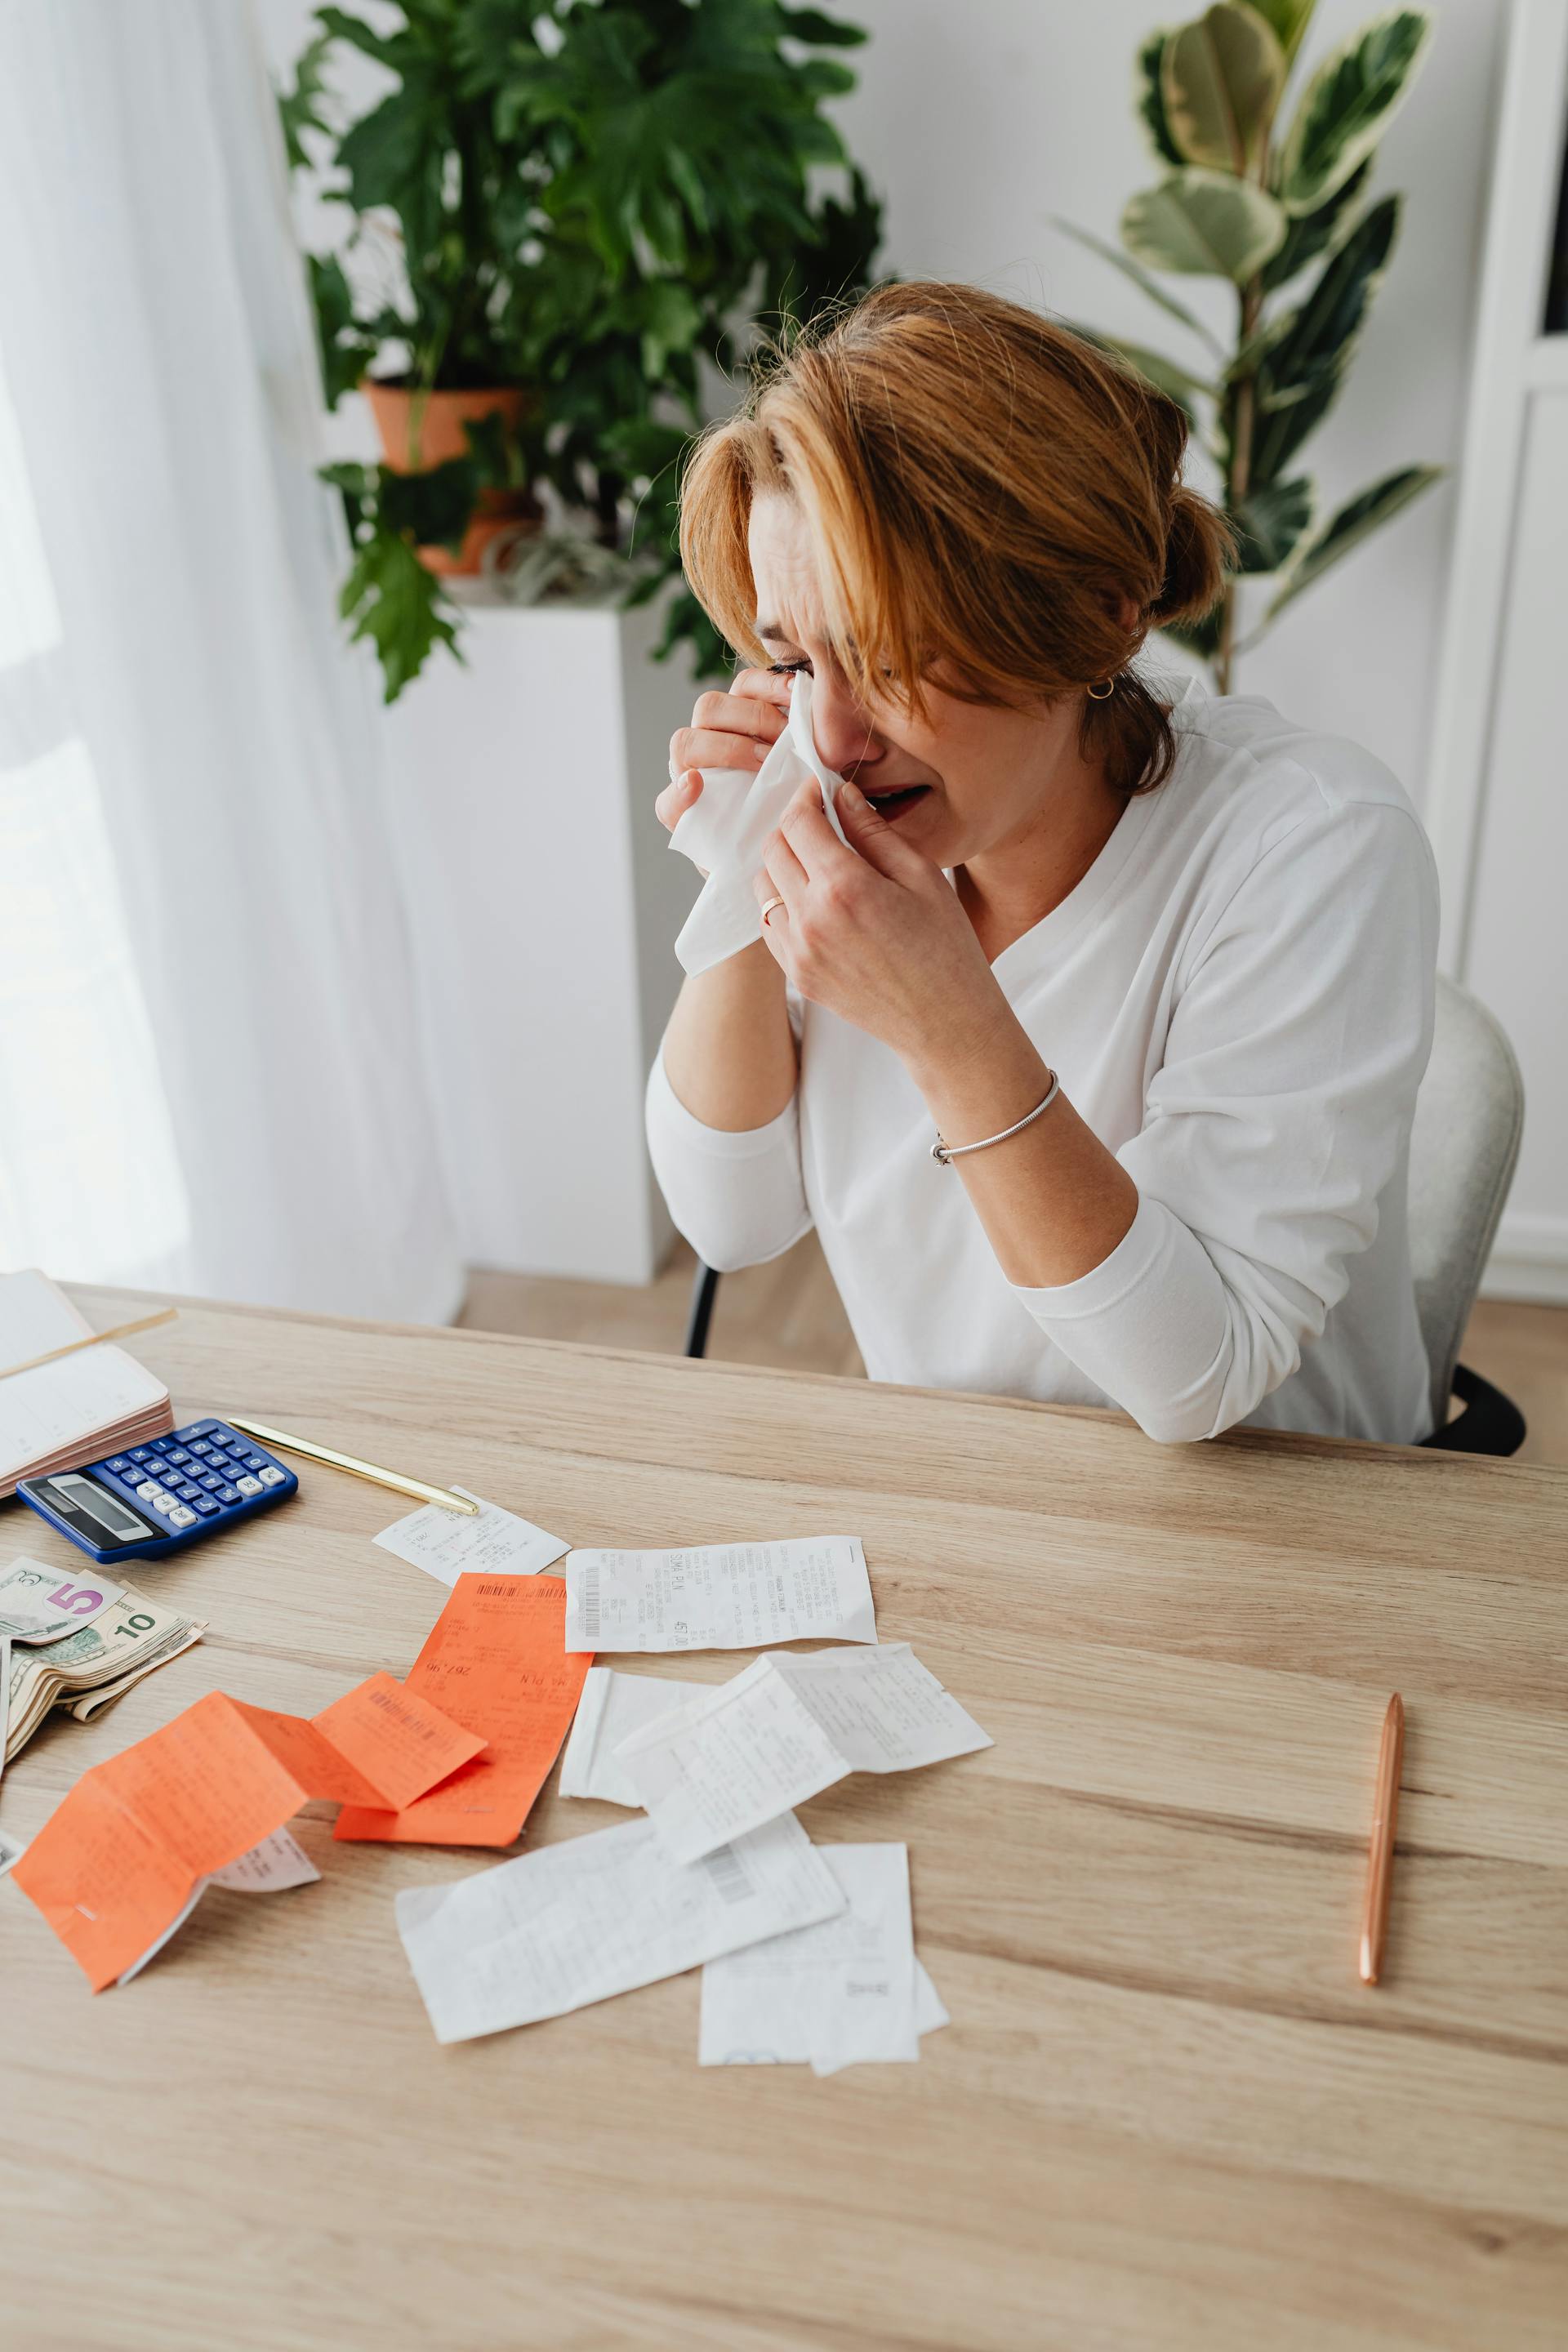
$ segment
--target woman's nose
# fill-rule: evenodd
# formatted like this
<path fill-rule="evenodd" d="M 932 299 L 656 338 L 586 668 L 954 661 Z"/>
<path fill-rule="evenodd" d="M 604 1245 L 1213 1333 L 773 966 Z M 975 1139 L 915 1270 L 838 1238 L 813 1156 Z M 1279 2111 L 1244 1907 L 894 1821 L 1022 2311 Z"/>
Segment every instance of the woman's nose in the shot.
<path fill-rule="evenodd" d="M 819 676 L 814 682 L 811 711 L 812 730 L 816 750 L 825 765 L 839 774 L 852 774 L 873 765 L 884 756 L 883 748 L 875 739 L 873 719 L 847 688 Z"/>

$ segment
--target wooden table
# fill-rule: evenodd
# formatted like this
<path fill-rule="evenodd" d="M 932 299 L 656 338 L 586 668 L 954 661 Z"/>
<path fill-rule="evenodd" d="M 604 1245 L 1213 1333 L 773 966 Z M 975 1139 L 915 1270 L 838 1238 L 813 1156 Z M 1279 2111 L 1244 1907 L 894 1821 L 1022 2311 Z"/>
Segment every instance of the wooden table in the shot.
<path fill-rule="evenodd" d="M 0 1885 L 0 2336 L 10 2352 L 1105 2352 L 1563 2347 L 1568 2320 L 1568 1474 L 1416 1452 L 1268 1438 L 1163 1450 L 1110 1417 L 545 1344 L 195 1307 L 141 1344 L 187 1417 L 228 1407 L 492 1497 L 584 1544 L 658 1544 L 843 1530 L 864 1535 L 883 1635 L 905 1638 L 995 1737 L 992 1751 L 912 1775 L 850 1780 L 804 1812 L 816 1838 L 909 1841 L 919 1948 L 953 2017 L 914 2066 L 699 2071 L 695 1974 L 526 2031 L 443 2050 L 435 2042 L 393 1928 L 393 1891 L 459 1874 L 490 1857 L 330 1843 L 326 1821 L 302 1824 L 323 1883 L 268 1900 L 215 1895 L 134 1987 L 96 1998 L 16 1888 Z M 310 1713 L 377 1667 L 405 1673 L 443 1598 L 438 1585 L 370 1544 L 395 1498 L 305 1464 L 300 1500 L 242 1534 L 142 1575 L 211 1621 L 210 1636 L 89 1727 L 57 1720 L 5 1778 L 0 1822 L 28 1834 L 79 1774 L 211 1690 Z M 1378 1727 L 1394 1685 L 1411 1711 L 1388 1976 L 1376 1992 L 1357 1984 L 1354 1959 Z M 550 1790 L 527 1831 L 540 1843 L 626 1818 Z M 19 1507 L 0 1515 L 0 1558 L 55 1543 Z M 662 1667 L 721 1679 L 743 1661 L 713 1654 Z M 83 1296 L 105 1323 L 126 1310 L 122 1296 Z"/>

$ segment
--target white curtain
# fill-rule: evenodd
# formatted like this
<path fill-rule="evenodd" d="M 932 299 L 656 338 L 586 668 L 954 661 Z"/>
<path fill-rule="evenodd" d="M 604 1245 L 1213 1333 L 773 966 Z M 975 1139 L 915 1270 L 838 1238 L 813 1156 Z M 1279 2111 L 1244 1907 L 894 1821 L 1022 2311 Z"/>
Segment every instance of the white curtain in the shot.
<path fill-rule="evenodd" d="M 7 0 L 0 9 L 0 1264 L 40 1262 L 58 1276 L 145 1282 L 269 1303 L 407 1319 L 445 1320 L 458 1306 L 461 1276 L 437 1167 L 393 854 L 386 835 L 374 677 L 344 646 L 333 604 L 344 552 L 332 498 L 314 480 L 321 413 L 310 322 L 288 218 L 281 147 L 254 23 L 243 0 Z"/>

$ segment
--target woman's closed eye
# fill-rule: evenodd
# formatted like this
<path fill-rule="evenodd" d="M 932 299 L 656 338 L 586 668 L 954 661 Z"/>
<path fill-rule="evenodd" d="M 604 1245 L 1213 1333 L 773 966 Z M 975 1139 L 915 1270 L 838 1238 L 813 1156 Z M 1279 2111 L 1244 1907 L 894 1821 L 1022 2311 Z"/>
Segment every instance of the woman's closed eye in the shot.
<path fill-rule="evenodd" d="M 772 660 L 767 666 L 770 674 L 784 676 L 809 675 L 811 668 L 810 662 L 805 656 Z"/>

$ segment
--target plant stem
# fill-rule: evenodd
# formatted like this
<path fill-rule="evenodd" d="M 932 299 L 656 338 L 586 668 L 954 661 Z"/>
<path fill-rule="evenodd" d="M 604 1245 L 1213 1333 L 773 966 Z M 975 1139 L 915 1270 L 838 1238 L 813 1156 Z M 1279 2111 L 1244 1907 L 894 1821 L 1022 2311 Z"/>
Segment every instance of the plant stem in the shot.
<path fill-rule="evenodd" d="M 1256 370 L 1239 378 L 1235 387 L 1226 501 L 1228 513 L 1236 515 L 1249 488 L 1256 413 Z M 1232 687 L 1238 586 L 1234 576 L 1227 583 L 1222 607 L 1220 637 L 1215 658 L 1215 683 L 1220 694 L 1229 694 Z M 1243 348 L 1256 331 L 1264 300 L 1261 276 L 1257 276 L 1241 289 L 1238 343 Z"/>
<path fill-rule="evenodd" d="M 614 471 L 601 467 L 596 471 L 594 504 L 596 521 L 595 536 L 599 543 L 607 548 L 615 548 L 618 543 L 620 501 L 625 487 L 622 478 Z"/>

